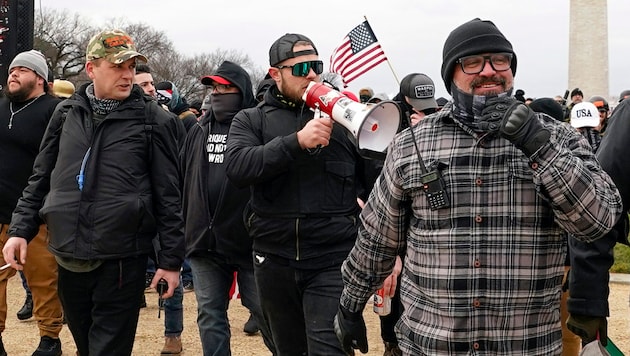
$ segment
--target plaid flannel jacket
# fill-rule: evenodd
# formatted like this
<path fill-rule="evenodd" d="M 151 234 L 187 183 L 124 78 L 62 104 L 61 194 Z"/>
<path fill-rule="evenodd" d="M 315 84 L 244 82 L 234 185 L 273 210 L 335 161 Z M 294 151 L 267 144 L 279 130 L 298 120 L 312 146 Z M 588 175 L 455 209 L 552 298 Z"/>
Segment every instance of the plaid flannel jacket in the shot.
<path fill-rule="evenodd" d="M 450 102 L 439 112 L 426 118 L 413 128 L 423 163 L 431 170 L 439 162 L 444 163 L 442 173 L 451 207 L 430 210 L 420 179 L 422 174 L 409 129 L 400 133 L 390 145 L 384 167 L 361 215 L 362 225 L 355 245 L 342 268 L 345 286 L 340 303 L 352 311 L 361 310 L 368 298 L 391 271 L 396 254 L 404 255 L 401 290 L 404 312 L 398 325 L 401 348 L 414 355 L 516 355 L 552 355 L 561 353 L 560 313 L 559 308 L 566 244 L 566 231 L 581 241 L 592 241 L 602 236 L 614 225 L 622 210 L 619 193 L 608 175 L 602 171 L 587 141 L 570 126 L 542 115 L 537 116 L 551 132 L 550 140 L 530 158 L 497 133 L 477 134 L 452 116 Z"/>

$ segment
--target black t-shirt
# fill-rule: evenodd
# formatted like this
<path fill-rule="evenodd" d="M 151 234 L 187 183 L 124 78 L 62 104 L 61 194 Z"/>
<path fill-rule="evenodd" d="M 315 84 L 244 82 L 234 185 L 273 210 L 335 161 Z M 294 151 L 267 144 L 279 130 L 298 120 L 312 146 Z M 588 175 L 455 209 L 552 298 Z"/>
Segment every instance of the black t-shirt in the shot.
<path fill-rule="evenodd" d="M 10 223 L 12 213 L 18 200 L 27 184 L 32 171 L 34 161 L 39 151 L 40 143 L 53 112 L 56 106 L 61 100 L 50 95 L 45 94 L 33 101 L 29 100 L 22 103 L 13 103 L 12 108 L 14 113 L 10 130 L 9 125 L 11 118 L 10 100 L 5 97 L 0 98 L 0 223 L 5 224 Z"/>
<path fill-rule="evenodd" d="M 226 175 L 226 164 L 225 160 L 228 134 L 230 127 L 231 121 L 222 123 L 214 120 L 210 124 L 210 129 L 206 144 L 206 149 L 208 161 L 208 189 L 210 214 L 213 215 L 218 201 L 222 186 L 227 178 Z"/>

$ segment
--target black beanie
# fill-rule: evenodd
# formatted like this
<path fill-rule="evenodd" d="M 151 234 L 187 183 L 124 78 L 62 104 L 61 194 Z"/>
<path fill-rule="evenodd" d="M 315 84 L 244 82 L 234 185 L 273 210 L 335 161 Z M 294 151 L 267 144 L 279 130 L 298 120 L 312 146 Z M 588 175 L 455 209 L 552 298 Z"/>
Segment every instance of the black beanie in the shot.
<path fill-rule="evenodd" d="M 552 98 L 538 98 L 530 103 L 529 108 L 536 112 L 540 112 L 544 113 L 561 122 L 564 121 L 564 115 L 562 106 Z"/>
<path fill-rule="evenodd" d="M 512 53 L 513 57 L 511 65 L 512 73 L 516 72 L 517 59 L 511 44 L 499 30 L 491 21 L 483 21 L 478 18 L 472 20 L 459 26 L 451 32 L 445 42 L 443 50 L 443 62 L 441 70 L 442 77 L 448 92 L 451 93 L 451 84 L 453 77 L 454 67 L 458 59 L 465 56 L 484 53 L 497 53 L 499 52 Z"/>

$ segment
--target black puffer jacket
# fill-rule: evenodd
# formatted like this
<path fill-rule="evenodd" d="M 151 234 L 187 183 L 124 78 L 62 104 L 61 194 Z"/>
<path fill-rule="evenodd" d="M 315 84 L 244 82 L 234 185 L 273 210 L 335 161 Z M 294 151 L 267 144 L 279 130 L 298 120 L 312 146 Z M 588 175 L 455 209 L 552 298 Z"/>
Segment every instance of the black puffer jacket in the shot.
<path fill-rule="evenodd" d="M 218 150 L 213 150 L 213 163 L 209 164 L 209 153 L 207 149 L 210 134 L 216 134 L 222 138 L 227 134 L 231 119 L 219 123 L 210 109 L 208 114 L 189 131 L 180 155 L 180 162 L 183 181 L 183 208 L 186 225 L 186 245 L 187 255 L 202 255 L 209 252 L 218 253 L 229 259 L 251 260 L 252 241 L 243 225 L 243 209 L 249 200 L 250 192 L 248 188 L 238 188 L 225 176 L 224 144 L 214 144 L 213 147 L 222 147 Z M 215 74 L 228 80 L 239 89 L 242 97 L 242 108 L 254 107 L 255 103 L 251 81 L 248 74 L 238 65 L 225 60 Z M 211 198 L 212 192 L 219 192 L 217 197 Z"/>
<path fill-rule="evenodd" d="M 153 252 L 152 240 L 158 233 L 161 249 L 158 258 L 158 267 L 169 270 L 179 270 L 184 256 L 184 238 L 177 164 L 176 120 L 144 95 L 141 88 L 134 84 L 130 95 L 97 126 L 93 127 L 92 112 L 86 93 L 86 83 L 69 99 L 59 104 L 46 131 L 27 187 L 14 212 L 9 232 L 9 236 L 21 236 L 30 241 L 38 231 L 37 217 L 39 213 L 48 226 L 51 252 L 57 256 L 84 260 L 121 258 Z M 84 163 L 84 188 L 79 189 L 77 177 Z M 68 111 L 64 121 L 62 111 L 68 107 Z"/>

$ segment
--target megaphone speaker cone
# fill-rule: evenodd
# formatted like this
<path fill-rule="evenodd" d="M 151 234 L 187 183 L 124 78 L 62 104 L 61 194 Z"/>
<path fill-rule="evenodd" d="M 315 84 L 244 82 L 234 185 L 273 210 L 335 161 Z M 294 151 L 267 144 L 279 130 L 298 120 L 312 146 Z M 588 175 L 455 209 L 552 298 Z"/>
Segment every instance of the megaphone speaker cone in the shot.
<path fill-rule="evenodd" d="M 303 98 L 307 106 L 313 109 L 318 108 L 347 129 L 356 137 L 358 148 L 382 152 L 386 149 L 398 130 L 400 118 L 400 110 L 397 104 L 392 101 L 385 101 L 375 104 L 364 104 L 356 102 L 335 90 L 323 84 L 311 82 L 304 93 Z"/>

